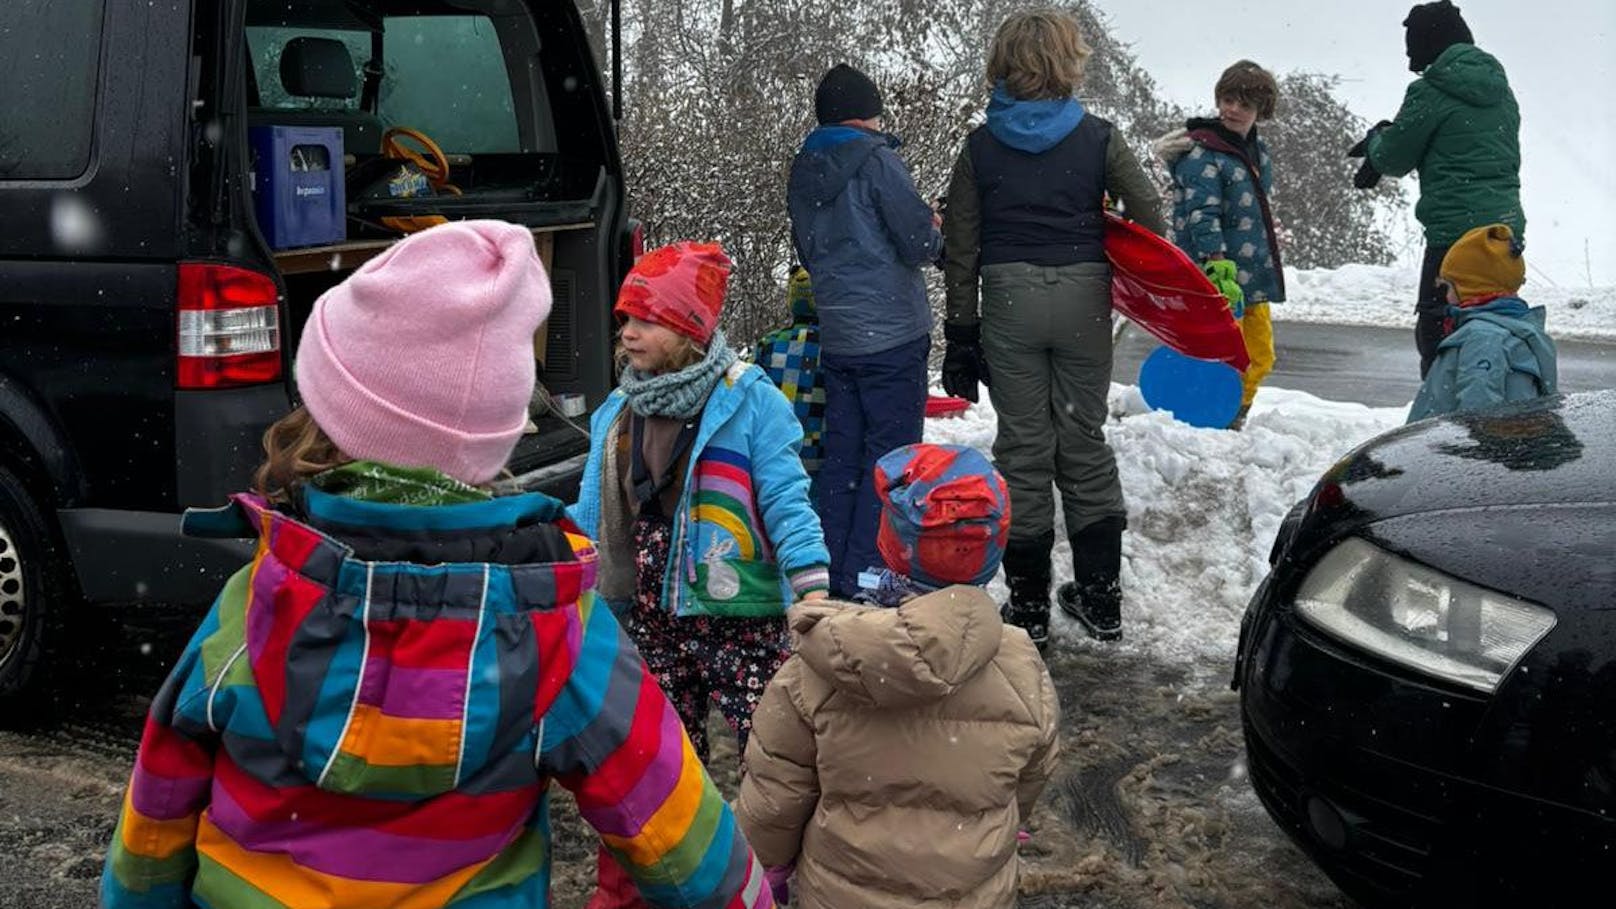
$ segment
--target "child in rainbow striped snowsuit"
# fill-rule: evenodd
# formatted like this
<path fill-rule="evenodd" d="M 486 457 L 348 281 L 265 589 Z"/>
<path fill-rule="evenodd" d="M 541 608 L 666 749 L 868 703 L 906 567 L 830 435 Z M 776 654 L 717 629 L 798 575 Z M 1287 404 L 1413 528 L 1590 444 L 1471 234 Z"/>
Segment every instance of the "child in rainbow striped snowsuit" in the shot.
<path fill-rule="evenodd" d="M 550 905 L 549 783 L 562 783 L 649 904 L 665 907 L 769 907 L 773 902 L 762 872 L 651 672 L 594 590 L 598 555 L 555 500 L 538 493 L 495 498 L 487 491 L 521 434 L 534 381 L 530 339 L 549 310 L 549 286 L 527 230 L 498 222 L 458 222 L 412 235 L 318 300 L 297 353 L 297 379 L 306 404 L 266 433 L 267 460 L 251 493 L 216 511 L 187 514 L 189 533 L 258 537 L 255 559 L 229 580 L 153 704 L 102 879 L 105 907 L 436 907 L 541 909 Z"/>

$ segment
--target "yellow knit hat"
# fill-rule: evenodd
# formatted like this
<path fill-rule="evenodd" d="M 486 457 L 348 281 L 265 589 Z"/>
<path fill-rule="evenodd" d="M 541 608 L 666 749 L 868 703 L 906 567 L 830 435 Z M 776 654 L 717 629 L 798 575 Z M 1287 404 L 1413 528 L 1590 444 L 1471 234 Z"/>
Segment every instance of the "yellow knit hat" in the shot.
<path fill-rule="evenodd" d="M 1461 302 L 1485 296 L 1516 293 L 1525 281 L 1525 265 L 1520 244 L 1515 241 L 1511 228 L 1502 223 L 1471 229 L 1454 243 L 1442 260 L 1439 273 L 1442 280 L 1452 286 Z"/>

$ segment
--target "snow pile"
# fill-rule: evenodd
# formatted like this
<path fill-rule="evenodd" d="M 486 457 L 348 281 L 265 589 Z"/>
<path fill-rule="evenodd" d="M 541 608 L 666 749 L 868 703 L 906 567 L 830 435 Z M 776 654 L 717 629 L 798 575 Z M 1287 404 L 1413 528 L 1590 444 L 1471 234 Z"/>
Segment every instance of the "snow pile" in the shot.
<path fill-rule="evenodd" d="M 1347 265 L 1336 269 L 1286 270 L 1287 301 L 1271 307 L 1274 320 L 1412 328 L 1414 324 L 1413 302 L 1420 272 L 1415 268 L 1365 265 Z M 1556 339 L 1616 339 L 1616 287 L 1555 287 L 1529 274 L 1528 280 L 1520 295 L 1530 304 L 1546 307 L 1548 332 Z"/>
<path fill-rule="evenodd" d="M 1227 671 L 1234 653 L 1240 620 L 1248 600 L 1267 571 L 1267 555 L 1283 517 L 1333 462 L 1362 442 L 1405 421 L 1406 408 L 1378 408 L 1323 400 L 1304 393 L 1276 388 L 1261 389 L 1243 433 L 1197 429 L 1147 407 L 1135 386 L 1111 385 L 1111 419 L 1105 430 L 1117 459 L 1128 508 L 1129 530 L 1124 536 L 1124 640 L 1119 647 L 1159 661 L 1194 667 L 1209 681 Z M 974 446 L 990 454 L 997 417 L 985 400 L 957 418 L 926 421 L 926 441 Z M 1111 647 L 1094 643 L 1056 608 L 1054 630 L 1055 647 Z M 1057 583 L 1071 579 L 1070 549 L 1057 516 L 1055 568 Z M 1002 601 L 1008 595 L 1001 575 L 989 588 Z"/>

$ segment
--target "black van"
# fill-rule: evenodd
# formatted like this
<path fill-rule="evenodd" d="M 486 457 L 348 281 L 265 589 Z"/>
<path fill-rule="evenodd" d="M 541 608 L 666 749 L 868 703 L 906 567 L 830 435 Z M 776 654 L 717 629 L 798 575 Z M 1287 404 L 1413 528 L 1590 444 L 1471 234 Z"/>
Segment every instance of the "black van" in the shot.
<path fill-rule="evenodd" d="M 578 9 L 559 0 L 8 0 L 0 11 L 0 337 L 0 723 L 17 715 L 65 638 L 70 611 L 83 604 L 206 603 L 246 551 L 180 536 L 179 513 L 188 506 L 216 504 L 245 485 L 261 455 L 260 434 L 298 400 L 290 368 L 303 325 L 317 296 L 401 237 L 398 217 L 499 218 L 531 227 L 554 284 L 554 312 L 534 340 L 544 385 L 579 417 L 610 391 L 611 301 L 639 241 L 628 215 L 611 111 Z M 347 201 L 346 238 L 313 247 L 272 249 L 255 216 L 252 126 L 340 127 Z M 510 464 L 525 484 L 564 492 L 581 467 L 588 440 L 558 415 L 538 414 Z M 405 167 L 383 151 L 385 136 L 397 126 L 428 136 L 442 152 L 425 155 L 454 188 L 409 200 L 376 191 L 376 181 Z"/>

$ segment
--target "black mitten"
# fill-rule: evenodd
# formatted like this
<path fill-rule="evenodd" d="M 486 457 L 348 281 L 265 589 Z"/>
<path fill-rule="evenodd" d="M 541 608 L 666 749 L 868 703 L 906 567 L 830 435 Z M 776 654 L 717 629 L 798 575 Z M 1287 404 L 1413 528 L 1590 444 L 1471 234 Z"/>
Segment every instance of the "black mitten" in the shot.
<path fill-rule="evenodd" d="M 980 324 L 962 325 L 945 322 L 944 334 L 947 345 L 941 370 L 944 389 L 947 394 L 975 403 L 979 401 L 978 384 L 989 385 L 990 381 L 987 364 L 980 345 Z"/>
<path fill-rule="evenodd" d="M 1392 125 L 1391 121 L 1382 120 L 1369 129 L 1364 138 L 1360 140 L 1347 151 L 1347 157 L 1366 157 L 1369 142 L 1378 132 Z"/>
<path fill-rule="evenodd" d="M 1377 185 L 1382 176 L 1366 156 L 1363 162 L 1353 179 L 1353 185 L 1359 189 L 1371 189 Z"/>

